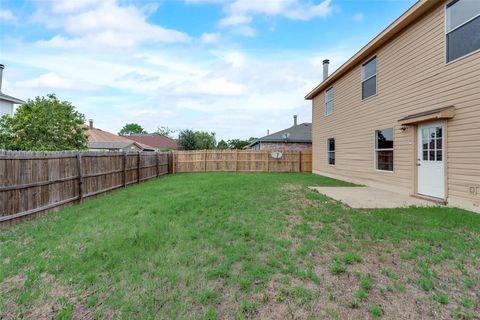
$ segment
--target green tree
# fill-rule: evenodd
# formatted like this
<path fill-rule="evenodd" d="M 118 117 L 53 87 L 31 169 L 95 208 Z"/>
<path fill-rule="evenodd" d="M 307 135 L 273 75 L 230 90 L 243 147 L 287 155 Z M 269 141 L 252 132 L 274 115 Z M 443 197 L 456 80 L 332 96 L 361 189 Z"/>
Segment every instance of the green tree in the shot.
<path fill-rule="evenodd" d="M 216 148 L 216 142 L 215 133 L 210 133 L 203 131 L 194 131 L 189 129 L 185 129 L 180 131 L 178 139 L 178 143 L 181 149 L 186 150 L 193 150 L 212 149 Z"/>
<path fill-rule="evenodd" d="M 45 97 L 36 97 L 35 100 L 29 100 L 18 108 L 13 116 L 3 116 L 0 121 L 0 149 L 34 151 L 78 150 L 87 148 L 88 137 L 83 126 L 85 122 L 85 118 L 83 114 L 79 113 L 71 103 L 67 101 L 60 101 L 55 94 L 49 94 Z"/>
<path fill-rule="evenodd" d="M 216 140 L 215 133 L 210 133 L 203 131 L 199 131 L 195 132 L 197 143 L 197 149 L 215 149 L 216 147 Z"/>
<path fill-rule="evenodd" d="M 228 140 L 228 147 L 231 149 L 242 149 L 248 145 L 255 140 L 257 139 L 252 137 L 247 140 L 235 139 Z"/>
<path fill-rule="evenodd" d="M 119 132 L 118 134 L 121 135 L 140 134 L 144 134 L 148 133 L 144 130 L 144 128 L 138 124 L 134 123 L 127 123 Z"/>
<path fill-rule="evenodd" d="M 154 133 L 170 138 L 172 138 L 174 133 L 177 131 L 166 126 L 160 126 L 162 127 L 158 127 L 156 131 Z"/>
<path fill-rule="evenodd" d="M 227 141 L 226 143 L 223 139 L 219 141 L 217 145 L 217 149 L 228 149 L 228 146 L 229 148 Z"/>
<path fill-rule="evenodd" d="M 180 149 L 187 150 L 196 150 L 197 148 L 196 136 L 194 131 L 189 129 L 185 129 L 180 131 L 178 139 L 178 144 L 180 148 Z"/>

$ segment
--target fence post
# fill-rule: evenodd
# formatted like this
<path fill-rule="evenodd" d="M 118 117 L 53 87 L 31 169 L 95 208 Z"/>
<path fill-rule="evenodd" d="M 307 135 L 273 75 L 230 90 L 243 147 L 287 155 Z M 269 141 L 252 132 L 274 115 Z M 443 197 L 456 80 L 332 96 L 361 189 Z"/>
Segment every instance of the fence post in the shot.
<path fill-rule="evenodd" d="M 302 159 L 302 155 L 301 151 L 298 151 L 298 159 L 299 163 L 298 168 L 298 172 L 301 172 L 301 165 Z"/>
<path fill-rule="evenodd" d="M 207 162 L 207 149 L 205 149 L 204 154 L 204 172 L 206 172 Z"/>
<path fill-rule="evenodd" d="M 238 169 L 238 149 L 235 149 L 235 170 L 237 173 Z"/>
<path fill-rule="evenodd" d="M 123 152 L 124 153 L 123 160 L 123 186 L 126 187 L 127 183 L 127 154 L 124 150 Z"/>
<path fill-rule="evenodd" d="M 79 201 L 82 202 L 83 194 L 83 181 L 82 162 L 82 155 L 80 151 L 77 155 L 77 165 L 78 171 L 79 189 Z"/>
<path fill-rule="evenodd" d="M 172 151 L 172 174 L 175 174 L 175 162 L 176 160 L 175 151 Z"/>
<path fill-rule="evenodd" d="M 140 183 L 140 177 L 141 169 L 140 165 L 141 159 L 141 151 L 138 151 L 137 164 L 137 183 Z"/>
<path fill-rule="evenodd" d="M 159 175 L 159 154 L 157 150 L 155 154 L 156 160 L 156 176 L 158 179 Z"/>
<path fill-rule="evenodd" d="M 269 172 L 269 156 L 268 151 L 265 151 L 266 157 L 267 155 L 266 166 L 266 171 Z"/>

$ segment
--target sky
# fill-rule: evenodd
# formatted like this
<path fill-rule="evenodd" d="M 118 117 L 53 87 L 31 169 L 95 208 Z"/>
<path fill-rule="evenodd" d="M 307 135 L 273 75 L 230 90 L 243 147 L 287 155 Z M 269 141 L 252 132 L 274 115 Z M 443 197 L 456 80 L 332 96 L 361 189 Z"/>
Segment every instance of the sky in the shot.
<path fill-rule="evenodd" d="M 115 133 L 126 123 L 138 123 L 151 133 L 163 125 L 175 129 L 191 129 L 215 132 L 218 140 L 264 136 L 268 128 L 271 133 L 293 125 L 293 115 L 297 113 L 299 123 L 311 121 L 311 101 L 304 101 L 304 96 L 322 81 L 322 60 L 329 58 L 331 73 L 410 7 L 416 0 L 0 0 L 0 63 L 5 65 L 2 92 L 24 100 L 54 92 L 62 100 L 70 101 L 88 119 L 94 119 L 94 126 Z"/>

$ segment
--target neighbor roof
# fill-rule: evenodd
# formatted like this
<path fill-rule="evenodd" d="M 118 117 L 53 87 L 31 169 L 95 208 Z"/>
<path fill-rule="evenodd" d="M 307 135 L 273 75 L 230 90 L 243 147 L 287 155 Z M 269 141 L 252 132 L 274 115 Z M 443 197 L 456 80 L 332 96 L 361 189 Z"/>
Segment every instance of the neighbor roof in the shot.
<path fill-rule="evenodd" d="M 109 132 L 96 128 L 91 128 L 85 124 L 86 132 L 88 136 L 88 145 L 90 149 L 122 149 L 130 145 L 134 144 L 141 149 L 146 150 L 155 150 L 155 148 L 149 145 L 137 142 L 127 138 L 113 134 Z"/>
<path fill-rule="evenodd" d="M 311 127 L 311 123 L 302 123 L 297 125 L 274 133 L 260 138 L 256 140 L 246 147 L 250 147 L 260 142 L 297 142 L 310 143 L 312 142 Z M 288 134 L 288 139 L 285 138 L 285 134 Z"/>
<path fill-rule="evenodd" d="M 443 3 L 442 1 L 434 0 L 419 0 L 403 14 L 366 45 L 326 79 L 305 96 L 305 99 L 310 100 L 328 87 L 357 65 L 362 63 L 372 55 L 382 46 L 392 39 L 402 31 L 431 9 Z"/>
<path fill-rule="evenodd" d="M 157 149 L 174 149 L 174 150 L 178 149 L 178 145 L 176 141 L 170 138 L 157 134 L 133 134 L 135 135 L 124 136 L 131 140 L 151 146 Z"/>
<path fill-rule="evenodd" d="M 17 104 L 22 104 L 26 102 L 24 101 L 11 96 L 1 93 L 0 94 L 0 100 L 11 102 Z"/>
<path fill-rule="evenodd" d="M 103 141 L 95 142 L 90 142 L 89 140 L 88 144 L 88 148 L 91 149 L 124 149 L 130 146 L 135 146 L 140 149 L 141 149 L 145 150 L 138 144 L 132 141 L 128 141 L 122 142 L 119 141 L 115 142 L 107 142 L 109 141 L 101 142 Z"/>

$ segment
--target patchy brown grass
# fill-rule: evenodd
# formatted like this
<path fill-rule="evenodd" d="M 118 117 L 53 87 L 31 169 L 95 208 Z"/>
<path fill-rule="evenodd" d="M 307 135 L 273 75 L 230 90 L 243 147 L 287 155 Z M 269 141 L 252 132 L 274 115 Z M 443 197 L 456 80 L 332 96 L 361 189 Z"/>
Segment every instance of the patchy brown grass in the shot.
<path fill-rule="evenodd" d="M 308 189 L 309 185 L 337 185 L 336 181 L 310 175 L 296 174 L 226 174 L 174 175 L 167 183 L 153 182 L 133 187 L 59 211 L 51 220 L 39 220 L 0 234 L 0 319 L 321 319 L 367 319 L 379 317 L 386 319 L 479 319 L 480 310 L 480 218 L 468 212 L 445 208 L 412 208 L 393 210 L 355 210 Z"/>
<path fill-rule="evenodd" d="M 77 294 L 68 286 L 62 285 L 55 281 L 54 277 L 43 273 L 35 284 L 36 289 L 40 292 L 39 298 L 29 305 L 19 306 L 15 300 L 26 284 L 27 278 L 25 275 L 16 275 L 2 282 L 0 289 L 12 298 L 6 300 L 4 309 L 0 314 L 0 319 L 18 319 L 18 318 L 43 320 L 54 319 L 62 313 L 66 315 L 68 319 L 79 319 L 86 320 L 95 319 L 91 314 L 92 310 L 86 306 L 86 300 Z"/>

